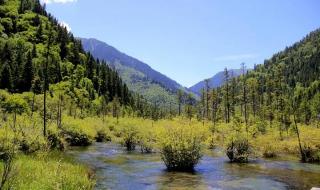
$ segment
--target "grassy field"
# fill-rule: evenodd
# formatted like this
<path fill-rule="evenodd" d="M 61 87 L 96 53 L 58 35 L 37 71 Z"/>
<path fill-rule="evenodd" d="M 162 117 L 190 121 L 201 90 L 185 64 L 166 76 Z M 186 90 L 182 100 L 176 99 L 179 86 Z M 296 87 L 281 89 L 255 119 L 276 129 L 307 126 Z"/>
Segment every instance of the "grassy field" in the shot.
<path fill-rule="evenodd" d="M 175 158 L 180 156 L 173 153 L 181 151 L 191 152 L 195 149 L 199 149 L 199 158 L 204 149 L 224 148 L 226 151 L 229 140 L 241 136 L 246 136 L 252 150 L 251 157 L 262 157 L 268 153 L 272 153 L 279 158 L 291 156 L 299 160 L 299 148 L 296 134 L 294 130 L 290 129 L 280 135 L 279 131 L 276 124 L 273 126 L 266 125 L 262 131 L 257 124 L 248 127 L 248 134 L 246 128 L 243 124 L 232 122 L 230 124 L 218 123 L 214 126 L 211 122 L 201 122 L 194 119 L 191 121 L 185 118 L 175 118 L 171 120 L 164 120 L 154 121 L 146 119 L 126 117 L 117 119 L 112 117 L 107 117 L 104 121 L 100 118 L 96 117 L 88 117 L 83 119 L 66 116 L 63 117 L 62 128 L 58 128 L 55 122 L 50 122 L 48 127 L 49 137 L 45 138 L 42 135 L 41 116 L 36 114 L 31 118 L 28 114 L 17 115 L 15 130 L 12 126 L 13 121 L 11 115 L 7 115 L 6 121 L 1 123 L 0 131 L 1 147 L 1 152 L 5 152 L 6 147 L 14 147 L 15 152 L 12 170 L 8 179 L 5 187 L 11 186 L 15 189 L 92 189 L 94 186 L 94 174 L 86 166 L 80 165 L 64 156 L 62 151 L 68 151 L 68 147 L 73 143 L 73 145 L 89 145 L 95 141 L 111 141 L 121 144 L 129 150 L 139 147 L 142 153 L 155 152 L 153 151 L 161 152 L 170 148 L 169 154 Z M 306 126 L 299 126 L 301 138 L 302 146 L 309 146 L 316 149 L 320 144 L 320 129 L 312 125 Z M 195 158 L 189 162 L 197 163 L 197 156 Z M 0 172 L 3 172 L 3 167 L 1 167 Z"/>

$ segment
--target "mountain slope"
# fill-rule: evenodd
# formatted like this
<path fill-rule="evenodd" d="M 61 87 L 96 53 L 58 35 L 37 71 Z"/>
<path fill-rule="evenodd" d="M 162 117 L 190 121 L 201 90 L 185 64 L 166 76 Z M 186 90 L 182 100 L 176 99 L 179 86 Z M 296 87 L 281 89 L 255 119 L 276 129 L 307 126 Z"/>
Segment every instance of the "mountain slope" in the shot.
<path fill-rule="evenodd" d="M 116 97 L 122 103 L 127 104 L 132 103 L 132 95 L 117 73 L 108 66 L 95 60 L 90 54 L 84 51 L 80 41 L 74 38 L 73 34 L 67 31 L 54 16 L 46 12 L 45 7 L 41 5 L 40 0 L 8 0 L 0 2 L 0 89 L 6 89 L 11 92 L 25 92 L 31 90 L 41 94 L 43 83 L 48 88 L 54 86 L 54 84 L 65 84 L 65 89 L 69 87 L 69 93 L 72 98 L 79 100 L 78 103 L 82 108 L 90 106 L 89 102 L 100 96 L 108 97 L 107 101 L 111 101 Z"/>
<path fill-rule="evenodd" d="M 209 78 L 209 86 L 212 88 L 214 88 L 222 86 L 224 83 L 224 71 L 221 71 L 214 75 L 213 77 Z M 205 81 L 203 80 L 194 85 L 189 88 L 188 89 L 194 93 L 198 95 L 200 95 L 203 88 L 205 88 Z M 229 70 L 229 71 L 231 78 L 236 77 L 241 75 L 242 71 L 239 69 L 231 69 L 233 70 Z"/>
<path fill-rule="evenodd" d="M 176 102 L 175 94 L 177 90 L 182 89 L 187 90 L 175 81 L 171 79 L 157 71 L 153 69 L 148 65 L 137 59 L 127 55 L 121 52 L 115 48 L 109 45 L 104 42 L 94 39 L 90 39 L 80 38 L 82 42 L 84 49 L 92 54 L 96 58 L 107 61 L 111 65 L 115 68 L 128 86 L 130 90 L 137 92 L 143 95 L 148 99 L 152 101 L 163 102 L 168 101 L 173 103 Z"/>

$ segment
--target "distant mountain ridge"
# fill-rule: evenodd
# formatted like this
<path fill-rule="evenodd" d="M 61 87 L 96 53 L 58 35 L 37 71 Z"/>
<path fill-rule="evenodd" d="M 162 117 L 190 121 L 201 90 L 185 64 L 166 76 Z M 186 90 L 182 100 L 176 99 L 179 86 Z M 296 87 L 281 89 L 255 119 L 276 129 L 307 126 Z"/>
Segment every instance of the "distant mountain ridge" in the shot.
<path fill-rule="evenodd" d="M 137 92 L 143 95 L 147 98 L 152 101 L 156 100 L 165 102 L 168 101 L 172 103 L 176 101 L 175 93 L 180 89 L 183 89 L 186 93 L 188 90 L 178 83 L 161 73 L 153 69 L 145 63 L 120 51 L 104 42 L 98 40 L 93 38 L 85 39 L 87 38 L 79 38 L 81 41 L 85 51 L 90 52 L 95 58 L 106 61 L 118 71 L 121 77 L 128 86 L 130 90 Z"/>
<path fill-rule="evenodd" d="M 111 46 L 106 43 L 93 38 L 86 39 L 84 38 L 80 38 L 81 40 L 85 50 L 91 52 L 91 54 L 95 57 L 99 59 L 102 59 L 113 63 L 114 62 L 118 61 L 122 64 L 126 66 L 134 69 L 143 73 L 148 77 L 153 80 L 161 83 L 169 89 L 172 90 L 176 90 L 183 87 L 175 81 L 155 70 L 145 63 L 133 57 L 129 56 L 124 53 L 121 52 L 112 46 Z"/>
<path fill-rule="evenodd" d="M 209 78 L 209 86 L 212 88 L 216 88 L 222 86 L 225 82 L 224 75 L 224 71 L 221 71 L 214 75 L 213 77 Z M 201 95 L 201 91 L 204 87 L 205 89 L 205 80 L 203 80 L 192 86 L 188 88 L 189 90 L 198 95 Z M 236 77 L 241 75 L 242 73 L 241 69 L 231 69 L 227 71 L 229 71 L 229 74 L 231 78 Z"/>

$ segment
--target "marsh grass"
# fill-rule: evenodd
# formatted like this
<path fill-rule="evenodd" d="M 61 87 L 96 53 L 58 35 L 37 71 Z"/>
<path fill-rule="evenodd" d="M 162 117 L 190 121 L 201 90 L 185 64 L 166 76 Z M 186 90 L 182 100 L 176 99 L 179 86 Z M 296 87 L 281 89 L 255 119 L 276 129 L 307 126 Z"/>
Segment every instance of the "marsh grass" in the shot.
<path fill-rule="evenodd" d="M 54 122 L 48 122 L 49 137 L 43 138 L 42 131 L 41 115 L 35 112 L 32 118 L 27 114 L 18 115 L 16 119 L 16 133 L 11 129 L 12 119 L 9 114 L 0 125 L 0 140 L 5 138 L 7 142 L 16 142 L 18 155 L 15 158 L 13 170 L 14 178 L 10 183 L 14 189 L 93 189 L 94 183 L 93 174 L 89 169 L 70 160 L 56 151 L 67 150 L 69 145 L 88 145 L 95 141 L 103 141 L 111 139 L 116 143 L 122 143 L 129 150 L 133 150 L 137 145 L 142 153 L 156 152 L 160 152 L 162 160 L 169 170 L 192 170 L 200 160 L 203 154 L 203 149 L 221 148 L 228 149 L 228 140 L 237 133 L 247 136 L 251 149 L 259 155 L 264 155 L 268 157 L 275 152 L 279 159 L 285 155 L 292 155 L 299 159 L 299 151 L 298 144 L 295 133 L 289 130 L 281 139 L 277 127 L 264 126 L 263 130 L 257 129 L 262 127 L 255 125 L 248 126 L 249 132 L 245 133 L 246 129 L 244 125 L 239 123 L 236 128 L 231 124 L 220 123 L 216 123 L 214 132 L 212 129 L 212 123 L 208 121 L 198 121 L 194 119 L 190 120 L 182 117 L 155 121 L 145 119 L 129 117 L 120 117 L 118 121 L 112 117 L 107 117 L 103 120 L 97 117 L 76 118 L 64 115 L 62 121 L 61 128 L 58 128 Z M 311 148 L 306 149 L 313 157 L 313 162 L 319 161 L 320 129 L 315 127 L 300 125 L 301 140 L 304 144 L 308 144 Z M 62 133 L 67 131 L 74 136 L 68 140 Z M 268 147 L 271 141 L 273 147 Z M 1 168 L 3 168 L 3 162 L 1 162 Z"/>
<path fill-rule="evenodd" d="M 199 128 L 192 126 L 175 125 L 165 128 L 159 140 L 160 145 L 161 157 L 165 164 L 168 170 L 181 171 L 192 171 L 196 165 L 200 160 L 203 154 L 203 142 L 205 139 L 205 135 L 204 131 Z"/>

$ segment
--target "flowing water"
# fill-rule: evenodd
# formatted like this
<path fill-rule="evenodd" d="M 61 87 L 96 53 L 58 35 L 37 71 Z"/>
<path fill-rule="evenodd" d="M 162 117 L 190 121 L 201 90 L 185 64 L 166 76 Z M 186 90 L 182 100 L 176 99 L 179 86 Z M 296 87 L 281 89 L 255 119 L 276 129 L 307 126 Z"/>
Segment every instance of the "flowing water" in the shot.
<path fill-rule="evenodd" d="M 142 154 L 138 152 L 128 152 L 122 147 L 118 145 L 110 143 L 104 144 L 97 143 L 87 148 L 76 148 L 69 153 L 77 160 L 90 166 L 96 173 L 97 184 L 95 189 L 114 189 L 118 190 L 127 189 L 136 189 L 140 190 L 147 189 L 195 189 L 199 190 L 204 189 L 264 189 L 262 190 L 274 189 L 278 190 L 285 189 L 310 189 L 317 186 L 320 187 L 320 165 L 299 163 L 298 161 L 283 161 L 258 159 L 247 164 L 233 164 L 229 163 L 227 158 L 221 153 L 213 152 L 207 152 L 200 162 L 196 167 L 193 173 L 173 172 L 168 172 L 161 159 L 159 154 Z"/>

